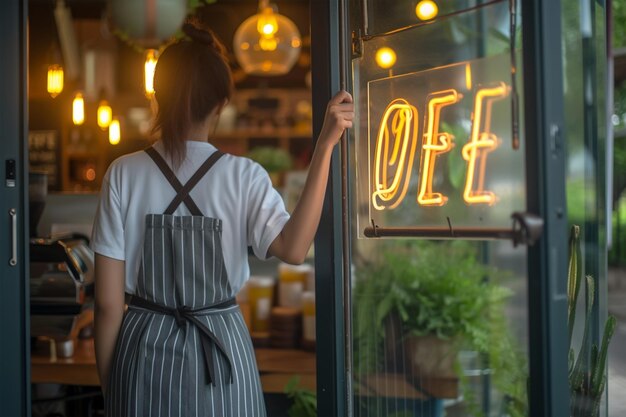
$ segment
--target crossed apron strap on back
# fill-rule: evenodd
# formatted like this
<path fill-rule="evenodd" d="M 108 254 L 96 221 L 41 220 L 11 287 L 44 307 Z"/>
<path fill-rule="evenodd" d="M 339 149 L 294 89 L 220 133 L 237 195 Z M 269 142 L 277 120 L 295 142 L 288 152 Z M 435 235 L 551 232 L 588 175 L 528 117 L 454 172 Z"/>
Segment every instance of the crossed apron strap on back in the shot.
<path fill-rule="evenodd" d="M 215 151 L 197 170 L 184 186 L 180 182 L 174 173 L 163 158 L 155 148 L 152 146 L 144 150 L 153 160 L 177 193 L 175 197 L 171 202 L 163 214 L 172 214 L 182 202 L 184 203 L 190 211 L 193 216 L 203 216 L 201 211 L 193 200 L 189 194 L 193 188 L 212 167 L 224 154 L 219 151 Z"/>
<path fill-rule="evenodd" d="M 233 365 L 231 360 L 226 351 L 225 347 L 213 332 L 202 321 L 198 319 L 197 315 L 214 310 L 224 309 L 236 305 L 235 297 L 213 306 L 197 309 L 190 309 L 189 307 L 183 306 L 176 308 L 167 307 L 136 296 L 131 296 L 128 305 L 131 307 L 136 307 L 157 313 L 174 316 L 178 326 L 183 327 L 186 321 L 190 322 L 198 328 L 205 362 L 207 382 L 215 386 L 215 380 L 216 376 L 214 358 L 212 354 L 213 347 L 226 358 L 229 368 L 229 383 L 233 383 Z"/>

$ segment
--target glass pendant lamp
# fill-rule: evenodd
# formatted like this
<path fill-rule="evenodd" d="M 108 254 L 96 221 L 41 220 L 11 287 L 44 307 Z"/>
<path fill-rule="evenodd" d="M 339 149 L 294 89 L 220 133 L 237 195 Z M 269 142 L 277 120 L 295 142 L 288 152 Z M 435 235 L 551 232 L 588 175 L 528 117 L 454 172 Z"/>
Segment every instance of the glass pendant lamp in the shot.
<path fill-rule="evenodd" d="M 238 62 L 246 74 L 266 76 L 276 76 L 288 73 L 298 59 L 302 43 L 300 34 L 295 24 L 288 18 L 278 13 L 276 6 L 269 4 L 268 0 L 260 0 L 258 13 L 245 20 L 237 29 L 234 36 L 234 51 Z"/>

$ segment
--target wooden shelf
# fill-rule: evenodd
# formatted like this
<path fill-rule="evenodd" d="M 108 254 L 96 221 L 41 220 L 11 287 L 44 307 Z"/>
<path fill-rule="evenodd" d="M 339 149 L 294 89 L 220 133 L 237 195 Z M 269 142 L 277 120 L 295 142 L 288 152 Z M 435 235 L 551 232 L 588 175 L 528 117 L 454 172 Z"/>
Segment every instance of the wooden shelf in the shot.
<path fill-rule="evenodd" d="M 31 355 L 31 383 L 55 383 L 67 385 L 99 386 L 99 380 L 96 365 L 93 339 L 76 341 L 74 355 L 70 358 L 51 358 L 47 352 L 34 349 Z M 284 393 L 284 388 L 294 375 L 300 377 L 300 386 L 316 391 L 316 358 L 315 353 L 301 350 L 275 349 L 254 349 L 264 392 L 271 393 Z"/>

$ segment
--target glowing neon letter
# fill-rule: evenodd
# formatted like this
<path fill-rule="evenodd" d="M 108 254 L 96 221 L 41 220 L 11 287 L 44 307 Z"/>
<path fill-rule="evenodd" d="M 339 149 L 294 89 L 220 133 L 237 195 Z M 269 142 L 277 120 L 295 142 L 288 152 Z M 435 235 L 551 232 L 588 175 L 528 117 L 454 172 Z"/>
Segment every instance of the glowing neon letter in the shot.
<path fill-rule="evenodd" d="M 427 101 L 427 113 L 425 120 L 419 179 L 420 177 L 420 185 L 417 200 L 418 204 L 425 206 L 441 206 L 446 203 L 447 197 L 432 190 L 435 165 L 437 156 L 450 151 L 454 145 L 453 141 L 454 137 L 449 133 L 443 133 L 439 132 L 441 108 L 457 103 L 463 96 L 453 89 L 430 94 Z"/>
<path fill-rule="evenodd" d="M 418 112 L 416 108 L 403 99 L 396 99 L 387 106 L 379 126 L 374 159 L 375 163 L 374 186 L 374 191 L 372 195 L 372 203 L 375 210 L 393 209 L 401 203 L 407 191 L 416 148 Z"/>
<path fill-rule="evenodd" d="M 475 96 L 473 121 L 470 141 L 462 148 L 462 156 L 468 162 L 465 189 L 463 196 L 466 204 L 485 204 L 492 205 L 497 201 L 494 192 L 484 190 L 485 168 L 488 154 L 496 149 L 500 143 L 497 136 L 490 132 L 491 124 L 492 106 L 493 102 L 505 98 L 508 94 L 508 88 L 503 82 L 496 86 L 479 89 Z"/>

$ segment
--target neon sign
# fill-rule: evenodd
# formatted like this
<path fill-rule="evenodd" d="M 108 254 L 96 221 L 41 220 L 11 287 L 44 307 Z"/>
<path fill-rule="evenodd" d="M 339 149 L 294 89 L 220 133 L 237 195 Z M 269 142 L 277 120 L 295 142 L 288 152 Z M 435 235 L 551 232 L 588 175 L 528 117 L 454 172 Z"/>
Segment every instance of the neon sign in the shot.
<path fill-rule="evenodd" d="M 372 197 L 372 202 L 377 211 L 386 208 L 393 209 L 401 203 L 407 191 L 417 142 L 418 122 L 418 110 L 403 99 L 396 99 L 387 106 L 382 119 L 376 144 L 375 163 L 375 190 Z M 390 171 L 395 165 L 395 171 L 389 184 Z M 393 148 L 390 156 L 391 138 L 393 138 Z"/>
<path fill-rule="evenodd" d="M 418 137 L 418 109 L 405 99 L 398 98 L 391 101 L 385 110 L 381 119 L 376 140 L 374 158 L 374 189 L 371 197 L 372 206 L 377 210 L 393 209 L 399 206 L 405 197 L 409 186 Z M 466 163 L 463 199 L 467 205 L 494 205 L 497 201 L 497 195 L 484 187 L 488 155 L 498 147 L 500 140 L 491 130 L 493 103 L 508 96 L 510 90 L 506 84 L 500 82 L 493 86 L 477 88 L 474 98 L 471 134 L 468 141 L 461 149 L 461 154 Z M 456 138 L 449 132 L 441 132 L 441 113 L 447 107 L 455 105 L 464 98 L 455 88 L 429 93 L 426 100 L 418 182 L 417 204 L 421 206 L 444 206 L 449 198 L 441 192 L 432 191 L 438 157 L 450 152 L 454 147 Z M 467 86 L 471 87 L 471 72 L 468 76 Z"/>
<path fill-rule="evenodd" d="M 484 190 L 484 182 L 485 178 L 486 162 L 488 154 L 497 148 L 500 142 L 498 138 L 490 132 L 492 108 L 493 102 L 505 98 L 508 94 L 508 88 L 503 82 L 499 86 L 492 88 L 485 88 L 478 90 L 475 96 L 474 107 L 474 112 L 471 137 L 470 142 L 463 147 L 462 152 L 462 156 L 468 163 L 465 188 L 463 196 L 467 204 L 484 204 L 493 205 L 496 201 L 496 197 L 493 192 Z M 476 189 L 473 188 L 476 183 Z"/>
<path fill-rule="evenodd" d="M 417 197 L 418 204 L 425 206 L 441 206 L 446 203 L 447 197 L 442 194 L 432 190 L 435 165 L 437 156 L 448 152 L 452 149 L 454 145 L 453 141 L 454 137 L 449 133 L 439 133 L 441 109 L 444 107 L 457 103 L 463 97 L 455 89 L 429 94 L 427 109 L 428 109 L 424 130 L 425 130 L 422 148 L 422 163 L 420 166 L 420 182 L 419 193 Z"/>

